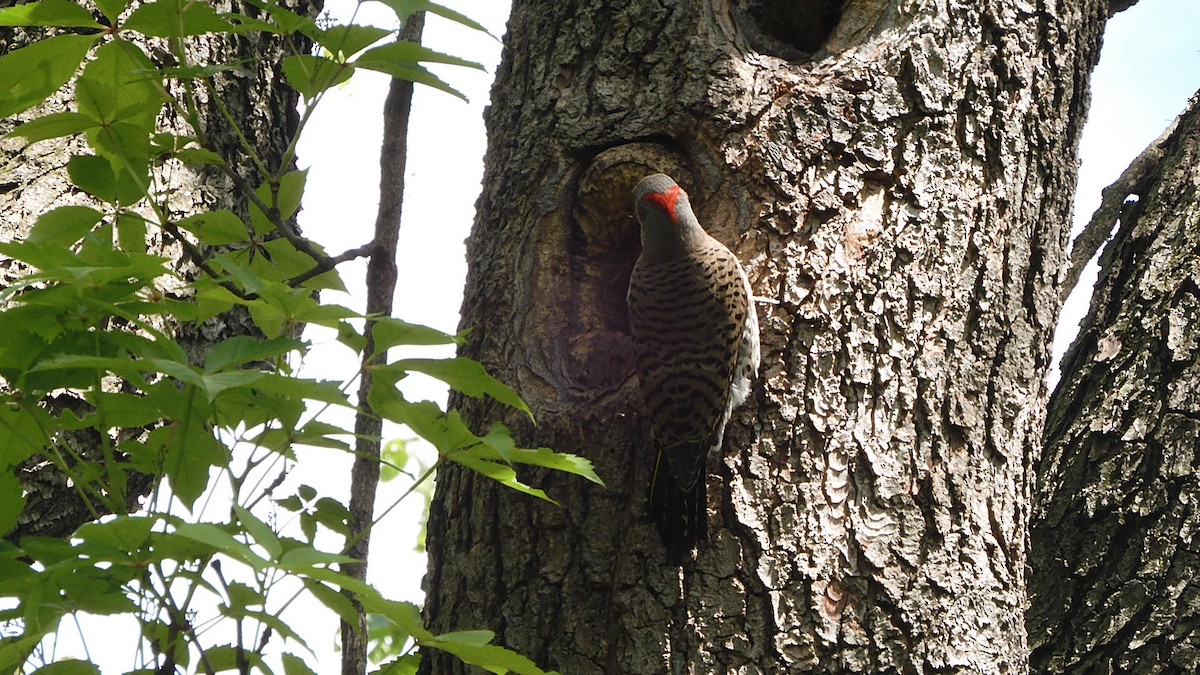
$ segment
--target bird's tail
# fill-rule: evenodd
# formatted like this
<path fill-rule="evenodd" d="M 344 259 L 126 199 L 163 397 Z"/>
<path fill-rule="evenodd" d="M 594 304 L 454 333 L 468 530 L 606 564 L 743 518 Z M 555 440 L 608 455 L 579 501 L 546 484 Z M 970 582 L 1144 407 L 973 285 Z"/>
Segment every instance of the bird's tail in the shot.
<path fill-rule="evenodd" d="M 697 476 L 677 477 L 661 453 L 652 480 L 649 509 L 650 515 L 656 526 L 667 551 L 668 560 L 673 564 L 680 565 L 691 556 L 692 552 L 700 541 L 707 538 L 707 512 L 706 483 L 703 471 Z"/>

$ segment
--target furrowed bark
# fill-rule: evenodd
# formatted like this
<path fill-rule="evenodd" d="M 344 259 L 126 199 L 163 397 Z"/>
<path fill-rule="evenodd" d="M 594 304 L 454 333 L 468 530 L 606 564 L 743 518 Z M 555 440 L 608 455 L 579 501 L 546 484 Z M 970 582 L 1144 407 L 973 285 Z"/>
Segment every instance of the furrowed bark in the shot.
<path fill-rule="evenodd" d="M 1161 146 L 1162 156 L 1142 180 L 1136 199 L 1122 210 L 1120 227 L 1101 258 L 1100 277 L 1079 336 L 1064 358 L 1063 378 L 1051 399 L 1046 428 L 1045 453 L 1038 471 L 1037 507 L 1031 527 L 1029 632 L 1035 673 L 1119 672 L 1124 673 L 1196 672 L 1200 667 L 1200 637 L 1195 629 L 1200 618 L 1200 556 L 1193 545 L 1200 522 L 1200 444 L 1200 345 L 1196 330 L 1200 317 L 1200 97 L 1196 96 Z"/>
<path fill-rule="evenodd" d="M 1023 673 L 1026 669 L 1024 566 L 1032 455 L 1040 443 L 1051 335 L 1057 316 L 1080 129 L 1108 2 L 1067 0 L 1051 8 L 1007 0 L 960 4 L 894 0 L 798 3 L 701 1 L 517 0 L 487 121 L 490 139 L 482 197 L 470 241 L 462 327 L 473 329 L 466 352 L 522 392 L 538 419 L 536 429 L 486 401 L 454 400 L 478 431 L 502 417 L 524 442 L 582 454 L 594 460 L 607 490 L 564 476 L 531 474 L 563 507 L 541 504 L 453 466 L 441 471 L 429 525 L 428 622 L 434 630 L 486 628 L 543 666 L 571 673 L 940 672 Z M 688 190 L 702 225 L 739 255 L 758 294 L 778 303 L 759 305 L 764 365 L 747 406 L 733 415 L 723 455 L 709 460 L 710 540 L 682 570 L 669 564 L 643 509 L 654 453 L 641 418 L 623 295 L 639 243 L 629 193 L 637 179 L 656 170 L 671 174 Z M 450 658 L 430 653 L 426 672 L 467 672 Z"/>

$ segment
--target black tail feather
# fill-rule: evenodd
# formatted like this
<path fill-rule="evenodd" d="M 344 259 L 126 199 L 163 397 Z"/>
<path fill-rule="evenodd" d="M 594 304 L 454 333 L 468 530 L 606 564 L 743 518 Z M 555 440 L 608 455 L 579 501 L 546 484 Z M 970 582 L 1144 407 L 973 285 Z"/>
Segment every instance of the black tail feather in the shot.
<path fill-rule="evenodd" d="M 668 562 L 675 565 L 681 565 L 688 559 L 699 542 L 707 538 L 707 502 L 704 475 L 699 476 L 687 486 L 681 486 L 679 480 L 668 471 L 658 471 L 652 483 L 649 508 L 651 517 L 657 528 L 667 551 Z"/>

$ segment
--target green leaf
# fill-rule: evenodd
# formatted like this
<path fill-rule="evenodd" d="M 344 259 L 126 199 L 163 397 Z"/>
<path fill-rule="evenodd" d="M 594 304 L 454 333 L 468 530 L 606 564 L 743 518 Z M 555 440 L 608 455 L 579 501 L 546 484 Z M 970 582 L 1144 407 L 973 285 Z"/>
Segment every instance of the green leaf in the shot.
<path fill-rule="evenodd" d="M 309 649 L 307 643 L 292 629 L 290 625 L 282 620 L 281 616 L 285 617 L 290 621 L 293 617 L 289 614 L 280 615 L 260 610 L 242 611 L 242 615 L 252 618 L 271 628 L 274 633 L 285 640 L 292 641 L 305 649 Z M 267 675 L 272 675 L 272 671 L 264 668 L 263 670 L 250 672 L 261 672 Z"/>
<path fill-rule="evenodd" d="M 466 663 L 476 665 L 495 673 L 511 672 L 532 675 L 549 675 L 528 659 L 510 650 L 490 644 L 495 635 L 489 631 L 457 631 L 434 636 L 424 626 L 421 620 L 419 608 L 411 603 L 390 601 L 376 596 L 368 596 L 359 599 L 366 611 L 386 617 L 415 639 L 420 646 L 434 648 L 455 655 Z"/>
<path fill-rule="evenodd" d="M 440 641 L 452 642 L 464 645 L 477 646 L 483 646 L 488 644 L 495 638 L 495 634 L 491 631 L 485 630 L 465 630 L 450 632 L 436 636 L 433 640 Z"/>
<path fill-rule="evenodd" d="M 381 663 L 379 668 L 369 675 L 415 675 L 419 670 L 421 660 L 421 656 L 418 652 L 397 657 L 385 663 Z"/>
<path fill-rule="evenodd" d="M 348 432 L 340 426 L 326 423 L 319 420 L 312 420 L 294 433 L 294 442 L 312 447 L 323 447 L 350 451 L 351 447 L 347 442 L 335 437 L 344 435 Z"/>
<path fill-rule="evenodd" d="M 408 439 L 393 439 L 384 444 L 381 450 L 381 469 L 380 482 L 387 482 L 393 480 L 399 476 L 408 462 L 410 455 L 407 449 Z"/>
<path fill-rule="evenodd" d="M 16 525 L 26 503 L 25 491 L 21 483 L 9 468 L 0 472 L 0 535 L 8 534 Z M 0 429 L 1 436 L 4 430 Z"/>
<path fill-rule="evenodd" d="M 368 69 L 387 74 L 395 78 L 409 81 L 431 87 L 450 94 L 465 102 L 470 102 L 466 95 L 454 88 L 424 67 L 417 64 L 398 62 L 387 62 L 374 67 L 362 66 Z"/>
<path fill-rule="evenodd" d="M 466 96 L 419 64 L 420 61 L 450 64 L 474 68 L 483 69 L 481 64 L 438 52 L 416 44 L 407 42 L 396 42 L 370 49 L 355 60 L 354 64 L 359 67 L 384 73 L 396 78 L 403 79 L 435 88 L 451 94 L 465 101 Z"/>
<path fill-rule="evenodd" d="M 546 468 L 583 477 L 594 483 L 604 486 L 605 484 L 595 472 L 592 463 L 587 459 L 573 454 L 557 452 L 545 447 L 533 449 L 516 448 L 506 428 L 497 422 L 482 440 L 483 445 L 467 450 L 464 454 L 488 460 L 500 460 L 514 464 L 522 464 Z"/>
<path fill-rule="evenodd" d="M 466 454 L 450 453 L 447 457 L 456 463 L 473 470 L 506 486 L 519 492 L 530 495 L 557 505 L 556 501 L 552 499 L 542 490 L 526 484 L 519 480 L 514 470 L 508 465 L 490 461 L 483 461 Z"/>
<path fill-rule="evenodd" d="M 225 164 L 224 159 L 216 152 L 200 147 L 199 142 L 195 137 L 162 132 L 151 135 L 150 152 L 154 158 L 174 157 L 185 163 L 202 166 L 221 166 Z"/>
<path fill-rule="evenodd" d="M 277 336 L 282 334 L 286 319 L 284 312 L 274 303 L 266 302 L 261 299 L 245 304 L 256 326 L 267 336 Z"/>
<path fill-rule="evenodd" d="M 131 428 L 151 425 L 161 419 L 161 411 L 153 396 L 147 396 L 123 393 L 93 392 L 89 398 L 108 426 Z"/>
<path fill-rule="evenodd" d="M 372 389 L 370 397 L 371 407 L 383 418 L 406 425 L 418 435 L 432 444 L 442 454 L 450 453 L 476 444 L 480 441 L 463 423 L 456 411 L 445 415 L 437 404 L 428 401 L 414 402 L 405 401 L 398 394 L 387 396 L 383 394 L 389 391 L 394 394 L 394 388 L 390 387 L 381 390 L 378 385 Z"/>
<path fill-rule="evenodd" d="M 97 578 L 85 573 L 72 577 L 69 582 L 59 581 L 63 584 L 65 593 L 77 610 L 98 615 L 131 614 L 136 612 L 138 608 L 123 591 L 119 581 L 103 578 Z"/>
<path fill-rule="evenodd" d="M 0 118 L 10 117 L 26 110 L 42 102 L 71 79 L 99 35 L 60 35 L 41 40 L 0 57 Z"/>
<path fill-rule="evenodd" d="M 101 675 L 101 670 L 89 661 L 73 659 L 67 659 L 63 660 L 58 660 L 33 671 L 33 675 Z"/>
<path fill-rule="evenodd" d="M 392 32 L 378 27 L 352 24 L 350 25 L 335 25 L 323 31 L 322 36 L 318 43 L 336 57 L 348 58 L 378 41 Z"/>
<path fill-rule="evenodd" d="M 211 672 L 219 672 L 234 671 L 238 669 L 239 657 L 239 650 L 233 646 L 228 644 L 210 646 L 202 651 L 203 663 L 211 667 Z M 257 655 L 252 652 L 243 650 L 240 655 L 252 663 Z M 257 672 L 254 670 L 244 670 L 241 672 Z"/>
<path fill-rule="evenodd" d="M 226 589 L 228 595 L 230 614 L 238 617 L 245 616 L 247 610 L 253 607 L 262 607 L 265 603 L 266 599 L 263 593 L 243 583 L 234 581 Z"/>
<path fill-rule="evenodd" d="M 127 161 L 142 175 L 146 175 L 151 156 L 150 128 L 141 123 L 135 123 L 127 120 L 111 122 L 87 131 L 86 136 L 89 143 L 99 154 L 111 157 L 119 161 L 114 162 L 114 170 L 125 170 Z M 144 179 L 141 185 L 149 185 Z"/>
<path fill-rule="evenodd" d="M 177 223 L 179 227 L 197 236 L 201 243 L 208 246 L 222 246 L 249 241 L 250 233 L 242 219 L 232 212 L 227 210 L 217 210 L 198 214 L 184 218 Z"/>
<path fill-rule="evenodd" d="M 322 497 L 316 501 L 314 516 L 317 522 L 333 531 L 347 536 L 351 535 L 351 523 L 353 518 L 346 506 L 331 497 Z"/>
<path fill-rule="evenodd" d="M 350 407 L 346 394 L 340 389 L 341 381 L 322 381 L 281 375 L 270 373 L 262 373 L 263 377 L 254 383 L 253 388 L 264 393 L 284 395 L 299 399 L 306 399 L 339 406 Z"/>
<path fill-rule="evenodd" d="M 24 138 L 28 143 L 32 143 L 57 137 L 73 135 L 96 127 L 99 123 L 84 114 L 71 112 L 54 113 L 37 118 L 19 126 L 8 134 L 8 136 Z"/>
<path fill-rule="evenodd" d="M 321 31 L 313 20 L 285 8 L 279 2 L 260 0 L 246 0 L 246 3 L 267 13 L 281 33 L 299 33 L 315 41 L 321 37 Z M 253 25 L 260 23 L 238 15 L 234 15 L 238 20 L 244 22 L 248 21 Z"/>
<path fill-rule="evenodd" d="M 316 673 L 300 658 L 290 653 L 284 653 L 281 657 L 285 675 L 316 675 Z"/>
<path fill-rule="evenodd" d="M 394 601 L 378 596 L 369 596 L 359 599 L 363 606 L 368 612 L 384 617 L 399 627 L 407 634 L 420 641 L 433 639 L 433 634 L 423 625 L 420 608 L 411 602 Z"/>
<path fill-rule="evenodd" d="M 35 416 L 23 410 L 0 404 L 0 468 L 6 469 L 18 465 L 50 445 L 50 441 Z M 6 501 L 0 498 L 0 503 Z"/>
<path fill-rule="evenodd" d="M 418 345 L 424 346 L 457 344 L 456 338 L 442 331 L 423 325 L 410 323 L 391 317 L 382 317 L 374 321 L 372 325 L 373 336 L 375 347 L 377 353 L 399 345 Z"/>
<path fill-rule="evenodd" d="M 111 24 L 115 25 L 120 15 L 128 5 L 129 0 L 94 0 L 95 3 Z"/>
<path fill-rule="evenodd" d="M 233 25 L 231 32 L 235 34 L 262 33 L 281 35 L 291 32 L 283 30 L 277 24 L 257 18 L 234 12 L 226 12 L 221 15 Z M 247 0 L 245 4 L 258 5 L 251 0 Z"/>
<path fill-rule="evenodd" d="M 45 635 L 55 631 L 58 623 L 57 619 L 36 627 L 26 625 L 24 634 L 10 638 L 6 638 L 4 642 L 0 642 L 0 673 L 20 672 L 22 666 L 30 657 Z"/>
<path fill-rule="evenodd" d="M 377 70 L 389 63 L 416 63 L 421 62 L 449 64 L 481 70 L 486 70 L 482 64 L 451 55 L 436 51 L 416 43 L 404 41 L 398 41 L 372 48 L 356 60 L 356 64 L 365 68 Z"/>
<path fill-rule="evenodd" d="M 283 72 L 290 85 L 308 100 L 320 93 L 349 79 L 353 73 L 354 68 L 353 64 L 342 64 L 323 56 L 301 54 L 288 56 L 282 63 Z"/>
<path fill-rule="evenodd" d="M 131 205 L 137 203 L 144 195 L 143 185 L 148 185 L 149 180 L 148 174 L 139 180 L 123 168 L 116 172 L 108 159 L 94 155 L 74 155 L 68 161 L 68 174 L 73 184 L 88 193 L 105 202 L 121 205 Z"/>
<path fill-rule="evenodd" d="M 488 631 L 461 631 L 440 635 L 422 642 L 422 646 L 428 646 L 453 655 L 468 664 L 474 665 L 496 674 L 515 673 L 522 675 L 550 675 L 528 658 L 500 646 L 488 644 L 494 636 Z"/>
<path fill-rule="evenodd" d="M 212 151 L 202 148 L 184 148 L 174 153 L 174 156 L 185 163 L 196 166 L 224 166 L 226 162 L 223 157 Z"/>
<path fill-rule="evenodd" d="M 83 206 L 63 206 L 45 213 L 37 219 L 25 241 L 36 243 L 47 242 L 66 247 L 72 246 L 86 235 L 103 218 L 103 214 L 91 208 Z"/>
<path fill-rule="evenodd" d="M 500 423 L 494 423 L 486 436 L 480 439 L 484 446 L 491 450 L 495 453 L 495 458 L 499 459 L 509 464 L 513 463 L 513 454 L 516 449 L 516 444 L 509 431 L 506 426 Z"/>
<path fill-rule="evenodd" d="M 279 282 L 273 282 L 264 286 L 260 293 L 260 299 L 246 303 L 247 308 L 255 322 L 265 335 L 273 337 L 281 334 L 285 328 L 294 329 L 303 323 L 303 315 L 307 308 L 318 304 L 306 288 L 292 289 Z M 258 271 L 267 273 L 270 263 L 266 263 Z M 286 289 L 282 294 L 279 289 Z"/>
<path fill-rule="evenodd" d="M 305 410 L 304 402 L 296 398 L 262 394 L 251 385 L 227 390 L 215 401 L 215 410 L 222 427 L 228 428 L 261 429 L 257 435 L 242 439 L 249 443 L 278 453 L 289 459 L 294 459 L 293 445 L 294 439 L 292 430 Z"/>
<path fill-rule="evenodd" d="M 199 35 L 216 32 L 228 32 L 233 27 L 230 23 L 218 15 L 209 3 L 190 0 L 159 0 L 141 6 L 133 12 L 124 24 L 124 28 L 155 37 L 174 38 Z"/>
<path fill-rule="evenodd" d="M 123 251 L 132 252 L 145 252 L 147 243 L 147 222 L 143 217 L 135 213 L 126 211 L 121 213 L 118 217 L 116 226 L 118 243 Z"/>
<path fill-rule="evenodd" d="M 151 532 L 158 521 L 154 517 L 136 516 L 118 516 L 112 520 L 105 522 L 95 522 L 82 525 L 74 535 L 88 543 L 131 553 L 138 551 L 149 540 Z"/>
<path fill-rule="evenodd" d="M 22 539 L 20 544 L 27 556 L 47 567 L 69 560 L 74 560 L 78 557 L 78 553 L 71 543 L 60 538 L 37 536 L 30 536 Z"/>
<path fill-rule="evenodd" d="M 152 532 L 148 548 L 151 553 L 149 560 L 155 561 L 170 560 L 184 562 L 202 560 L 215 554 L 221 549 L 217 546 L 200 540 L 193 536 L 184 536 L 174 533 Z M 201 578 L 197 581 L 203 588 L 214 589 L 212 585 Z"/>
<path fill-rule="evenodd" d="M 458 12 L 430 0 L 378 0 L 392 9 L 402 22 L 417 11 L 425 11 L 442 17 L 468 27 L 491 35 L 482 24 Z"/>
<path fill-rule="evenodd" d="M 318 581 L 310 580 L 305 584 L 305 588 L 319 601 L 338 615 L 344 621 L 352 625 L 357 625 L 358 617 L 356 608 L 346 596 Z"/>
<path fill-rule="evenodd" d="M 378 591 L 367 583 L 338 570 L 322 566 L 296 565 L 288 565 L 280 564 L 277 568 L 283 571 L 292 573 L 296 576 L 305 580 L 319 581 L 335 585 L 342 590 L 355 594 L 360 601 L 364 598 L 378 595 Z"/>
<path fill-rule="evenodd" d="M 361 317 L 358 313 L 343 306 L 331 303 L 314 305 L 303 314 L 306 322 L 335 329 L 341 331 L 345 319 Z"/>
<path fill-rule="evenodd" d="M 278 499 L 274 501 L 279 507 L 291 512 L 296 513 L 302 510 L 304 507 L 299 497 L 294 494 L 283 499 Z"/>
<path fill-rule="evenodd" d="M 234 510 L 243 526 L 251 536 L 268 554 L 272 560 L 278 559 L 283 550 L 280 540 L 271 527 L 241 506 L 234 504 Z"/>
<path fill-rule="evenodd" d="M 178 536 L 196 541 L 209 546 L 214 550 L 246 563 L 258 570 L 264 569 L 267 562 L 253 552 L 249 546 L 239 541 L 219 526 L 209 523 L 192 523 L 182 522 L 175 525 L 175 532 Z"/>
<path fill-rule="evenodd" d="M 253 370 L 233 370 L 215 373 L 205 373 L 200 376 L 200 386 L 209 402 L 213 401 L 220 395 L 227 390 L 247 387 L 270 375 L 266 372 Z"/>
<path fill-rule="evenodd" d="M 114 40 L 98 47 L 94 59 L 88 63 L 76 84 L 76 96 L 79 112 L 104 123 L 124 121 L 144 130 L 147 136 L 154 130 L 156 118 L 165 102 L 163 95 L 151 80 L 137 73 L 149 72 L 157 73 L 156 67 L 138 45 L 122 40 Z"/>
<path fill-rule="evenodd" d="M 255 361 L 279 357 L 301 348 L 301 341 L 286 337 L 263 339 L 243 335 L 229 338 L 214 345 L 205 358 L 204 373 L 214 373 Z"/>
<path fill-rule="evenodd" d="M 354 562 L 354 558 L 348 556 L 321 551 L 307 546 L 300 546 L 287 551 L 279 560 L 280 566 L 294 569 L 305 568 L 320 565 L 342 564 Z"/>
<path fill-rule="evenodd" d="M 196 410 L 186 424 L 178 422 L 152 430 L 148 442 L 153 447 L 160 447 L 163 451 L 165 472 L 173 492 L 189 510 L 208 485 L 210 467 L 225 465 L 228 460 L 228 451 L 197 418 L 202 416 L 202 411 Z"/>
<path fill-rule="evenodd" d="M 276 277 L 281 281 L 292 278 L 311 269 L 315 262 L 311 256 L 298 250 L 293 243 L 283 237 L 269 239 L 261 245 L 261 249 L 265 254 L 253 262 L 259 265 L 258 271 L 265 277 L 269 276 Z M 313 303 L 302 302 L 312 295 L 307 291 L 302 290 L 290 303 L 292 312 L 304 305 L 312 306 Z M 320 252 L 324 252 L 320 245 L 310 241 L 313 248 Z M 274 275 L 262 269 L 268 266 L 273 267 Z M 324 274 L 316 278 L 324 278 Z"/>
<path fill-rule="evenodd" d="M 279 218 L 285 221 L 290 218 L 298 211 L 306 184 L 307 170 L 296 170 L 283 175 L 275 185 L 269 181 L 258 188 L 254 193 L 264 204 L 276 211 Z M 268 234 L 276 229 L 274 223 L 255 204 L 251 204 L 250 209 L 252 223 L 259 234 Z"/>
<path fill-rule="evenodd" d="M 40 1 L 0 9 L 0 26 L 47 26 L 89 28 L 102 29 L 103 27 L 94 20 L 90 12 L 79 4 L 70 0 L 42 0 Z"/>
<path fill-rule="evenodd" d="M 488 374 L 481 364 L 464 356 L 450 359 L 406 359 L 398 360 L 380 369 L 419 372 L 443 381 L 455 390 L 479 399 L 485 394 L 502 403 L 526 413 L 532 420 L 532 412 L 521 398 L 508 386 Z"/>

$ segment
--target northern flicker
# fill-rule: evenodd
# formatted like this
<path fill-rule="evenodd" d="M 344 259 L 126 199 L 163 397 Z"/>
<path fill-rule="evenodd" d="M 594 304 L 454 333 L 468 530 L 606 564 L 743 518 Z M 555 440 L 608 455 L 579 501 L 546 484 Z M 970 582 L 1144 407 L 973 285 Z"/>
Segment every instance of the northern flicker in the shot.
<path fill-rule="evenodd" d="M 673 563 L 680 564 L 707 535 L 706 462 L 709 452 L 719 452 L 731 410 L 745 400 L 760 361 L 758 323 L 748 278 L 734 254 L 704 231 L 693 212 L 686 193 L 666 174 L 653 174 L 641 180 L 634 190 L 635 211 L 641 226 L 642 252 L 632 272 L 627 299 L 642 389 L 656 456 L 652 479 L 649 509 Z"/>

